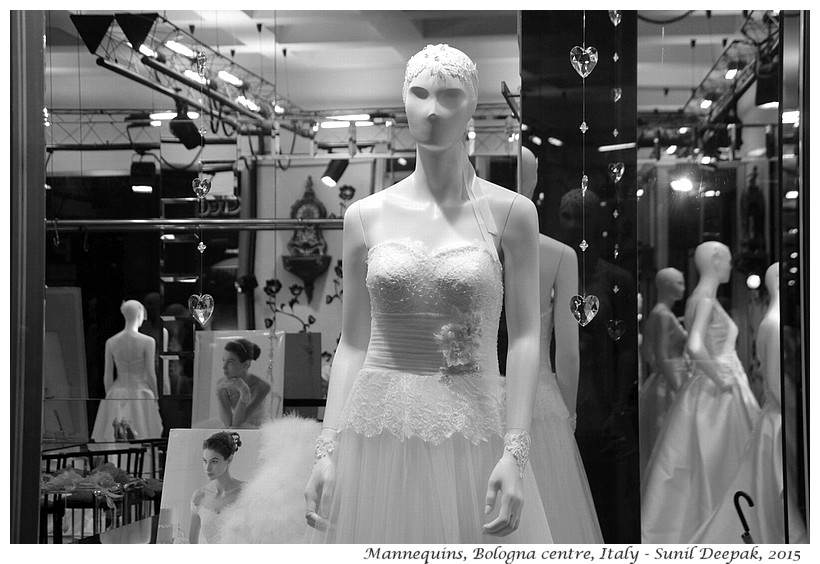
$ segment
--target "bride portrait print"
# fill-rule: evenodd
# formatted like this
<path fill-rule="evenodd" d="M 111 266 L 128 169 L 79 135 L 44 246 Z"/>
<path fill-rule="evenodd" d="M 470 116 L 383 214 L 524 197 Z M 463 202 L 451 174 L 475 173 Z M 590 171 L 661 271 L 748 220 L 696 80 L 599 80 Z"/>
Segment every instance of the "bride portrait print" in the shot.
<path fill-rule="evenodd" d="M 192 421 L 194 428 L 228 429 L 257 428 L 265 421 L 281 415 L 284 383 L 283 362 L 283 334 L 266 331 L 204 331 L 197 334 L 196 351 L 196 375 L 194 383 L 194 397 Z"/>

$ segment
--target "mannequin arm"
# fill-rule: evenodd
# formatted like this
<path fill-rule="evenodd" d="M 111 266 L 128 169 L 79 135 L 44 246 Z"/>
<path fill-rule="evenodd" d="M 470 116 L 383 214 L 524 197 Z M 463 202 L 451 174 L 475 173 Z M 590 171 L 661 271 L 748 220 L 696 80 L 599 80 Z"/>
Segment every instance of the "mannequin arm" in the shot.
<path fill-rule="evenodd" d="M 321 438 L 335 441 L 340 418 L 356 376 L 364 361 L 370 337 L 371 312 L 369 294 L 365 285 L 367 250 L 359 208 L 361 203 L 357 201 L 348 208 L 344 217 L 343 248 L 343 292 L 342 331 L 331 369 Z M 306 504 L 306 518 L 309 526 L 325 531 L 330 525 L 326 517 L 319 514 L 321 500 L 332 492 L 335 479 L 335 466 L 332 455 L 327 455 L 314 465 L 304 493 Z"/>
<path fill-rule="evenodd" d="M 668 383 L 673 385 L 677 389 L 678 383 L 673 369 L 669 362 L 670 358 L 668 352 L 670 332 L 674 330 L 674 324 L 669 313 L 664 313 L 659 320 L 658 333 L 654 336 L 653 341 L 655 348 L 653 355 L 656 361 L 657 369 L 661 372 Z"/>
<path fill-rule="evenodd" d="M 344 219 L 343 246 L 343 294 L 342 329 L 339 344 L 332 364 L 323 426 L 337 430 L 340 417 L 356 375 L 363 364 L 370 337 L 371 311 L 369 294 L 365 282 L 367 266 L 367 249 L 360 217 L 359 202 L 355 202 L 347 209 Z"/>
<path fill-rule="evenodd" d="M 146 341 L 144 363 L 148 370 L 147 378 L 149 386 L 154 395 L 155 398 L 159 398 L 156 369 L 156 359 L 155 355 L 156 347 L 156 341 L 150 337 Z"/>
<path fill-rule="evenodd" d="M 507 430 L 529 430 L 531 420 L 539 370 L 540 348 L 539 344 L 540 330 L 540 312 L 532 305 L 540 303 L 539 270 L 540 260 L 537 213 L 534 204 L 525 198 L 515 198 L 501 242 L 504 255 L 504 269 L 505 303 L 509 341 L 509 351 L 507 356 L 506 377 L 507 395 L 506 424 Z"/>
<path fill-rule="evenodd" d="M 531 307 L 533 303 L 540 304 L 539 265 L 540 259 L 537 212 L 531 200 L 516 197 L 512 203 L 509 218 L 501 238 L 504 261 L 505 302 L 509 340 L 506 373 L 506 426 L 508 435 L 528 431 L 530 426 L 539 370 L 540 346 L 540 308 Z M 493 511 L 500 494 L 500 509 L 496 518 L 483 525 L 483 532 L 504 537 L 517 529 L 524 500 L 521 471 L 512 452 L 506 448 L 491 474 L 485 499 L 485 515 Z"/>
<path fill-rule="evenodd" d="M 780 355 L 780 343 L 779 324 L 775 319 L 765 316 L 760 325 L 757 340 L 757 351 L 761 364 L 760 368 L 768 389 L 779 403 L 781 403 Z"/>
<path fill-rule="evenodd" d="M 168 368 L 168 360 L 162 359 L 162 364 L 164 371 L 165 376 L 163 379 L 163 395 L 171 395 L 171 389 L 170 374 Z M 168 349 L 168 344 L 169 336 L 167 328 L 163 327 L 162 330 L 162 337 L 163 341 L 162 346 L 162 352 L 167 351 Z"/>
<path fill-rule="evenodd" d="M 731 384 L 723 380 L 715 368 L 714 363 L 705 345 L 706 330 L 714 308 L 714 299 L 703 298 L 698 301 L 687 341 L 686 347 L 695 367 L 700 369 L 723 391 L 727 391 L 731 388 Z"/>
<path fill-rule="evenodd" d="M 569 304 L 572 296 L 578 293 L 578 278 L 577 257 L 572 249 L 564 248 L 558 267 L 555 285 L 555 299 L 553 310 L 555 329 L 555 357 L 557 381 L 563 399 L 571 417 L 575 414 L 580 364 L 579 333 L 578 325 L 571 313 Z M 547 358 L 540 361 L 546 362 Z"/>
<path fill-rule="evenodd" d="M 114 359 L 110 339 L 105 345 L 104 379 L 104 386 L 106 394 L 107 394 L 114 382 Z"/>

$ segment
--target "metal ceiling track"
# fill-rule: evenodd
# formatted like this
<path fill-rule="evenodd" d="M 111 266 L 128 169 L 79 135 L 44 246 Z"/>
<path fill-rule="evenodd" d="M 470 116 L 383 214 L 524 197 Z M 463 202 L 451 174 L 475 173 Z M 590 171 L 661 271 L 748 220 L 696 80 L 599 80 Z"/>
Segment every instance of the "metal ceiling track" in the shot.
<path fill-rule="evenodd" d="M 251 134 L 271 131 L 279 114 L 299 114 L 302 110 L 277 92 L 274 84 L 246 68 L 238 64 L 157 13 L 116 13 L 108 15 L 71 15 L 71 20 L 91 54 L 97 55 L 97 64 L 209 115 L 212 121 L 223 122 L 236 129 L 238 133 Z M 169 41 L 188 48 L 188 54 L 183 54 L 169 47 Z M 237 79 L 235 83 L 220 78 L 221 70 Z M 199 72 L 203 59 L 206 84 L 201 84 Z M 280 127 L 291 129 L 290 124 L 279 122 Z"/>

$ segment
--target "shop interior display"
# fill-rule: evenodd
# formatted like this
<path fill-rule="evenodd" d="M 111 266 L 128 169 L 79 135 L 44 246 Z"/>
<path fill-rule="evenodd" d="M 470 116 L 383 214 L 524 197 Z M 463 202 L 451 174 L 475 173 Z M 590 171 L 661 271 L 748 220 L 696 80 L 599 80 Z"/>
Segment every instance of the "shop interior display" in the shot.
<path fill-rule="evenodd" d="M 94 449 L 145 447 L 143 468 L 128 468 L 134 482 L 162 477 L 169 438 L 196 433 L 197 492 L 171 505 L 182 530 L 162 531 L 159 500 L 144 496 L 138 504 L 160 542 L 435 542 L 680 543 L 809 542 L 806 256 L 807 12 L 730 10 L 318 11 L 110 12 L 43 11 L 45 195 L 43 205 L 45 311 L 39 455 L 43 461 L 67 453 L 43 475 L 44 484 L 72 470 L 87 481 L 95 469 Z M 90 512 L 52 512 L 61 494 L 40 492 L 41 542 L 84 542 L 129 523 L 101 498 Z M 264 484 L 277 471 L 288 476 L 288 520 L 300 499 L 299 524 L 242 530 L 236 511 L 259 512 Z M 197 446 L 219 431 L 251 435 L 248 449 Z M 289 466 L 264 456 L 287 446 L 286 428 L 301 441 Z M 233 457 L 261 457 L 233 478 Z M 217 527 L 226 487 L 236 504 Z M 204 448 L 215 461 L 213 473 L 197 464 Z M 485 514 L 488 481 L 500 489 Z M 318 434 L 316 464 L 305 469 Z"/>

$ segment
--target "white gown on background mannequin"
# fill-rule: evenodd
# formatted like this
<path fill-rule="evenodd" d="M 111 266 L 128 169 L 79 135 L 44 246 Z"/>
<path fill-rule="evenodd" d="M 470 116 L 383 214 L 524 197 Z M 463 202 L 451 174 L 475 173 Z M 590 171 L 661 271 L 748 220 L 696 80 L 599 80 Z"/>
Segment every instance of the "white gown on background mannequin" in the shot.
<path fill-rule="evenodd" d="M 218 544 L 222 542 L 222 511 L 218 511 L 201 504 L 195 505 L 192 501 L 191 506 L 191 512 L 198 515 L 200 519 L 200 529 L 198 542 L 201 544 Z"/>
<path fill-rule="evenodd" d="M 322 496 L 318 513 L 328 516 L 332 526 L 325 532 L 308 528 L 308 542 L 363 543 L 549 543 L 553 540 L 531 467 L 527 465 L 524 477 L 524 502 L 518 530 L 505 537 L 482 534 L 482 525 L 497 516 L 499 501 L 490 516 L 483 515 L 489 476 L 504 451 L 505 416 L 503 379 L 498 372 L 497 334 L 503 297 L 502 265 L 486 241 L 466 242 L 433 249 L 415 239 L 392 239 L 368 247 L 366 282 L 371 302 L 371 336 L 364 364 L 356 377 L 339 422 L 334 494 Z M 475 207 L 479 224 L 486 230 Z"/>
<path fill-rule="evenodd" d="M 136 438 L 160 438 L 163 428 L 156 396 L 148 380 L 148 368 L 145 363 L 144 348 L 121 342 L 116 347 L 113 357 L 118 375 L 106 394 L 106 399 L 101 401 L 96 417 L 92 435 L 93 440 L 97 442 L 110 442 L 115 440 L 113 423 L 115 419 L 120 421 L 127 420 Z"/>
<path fill-rule="evenodd" d="M 573 427 L 555 375 L 550 369 L 550 344 L 554 321 L 552 303 L 549 310 L 541 314 L 541 367 L 530 433 L 532 440 L 530 459 L 544 507 L 547 513 L 554 542 L 561 544 L 591 544 L 602 543 L 603 539 L 583 463 L 575 440 Z"/>
<path fill-rule="evenodd" d="M 641 472 L 645 469 L 666 415 L 683 385 L 689 377 L 690 367 L 688 360 L 684 355 L 687 333 L 675 316 L 667 307 L 663 306 L 665 311 L 661 314 L 653 311 L 650 315 L 669 315 L 673 321 L 672 330 L 668 337 L 668 357 L 666 361 L 668 372 L 675 374 L 675 381 L 671 383 L 659 366 L 652 366 L 650 374 L 641 386 L 639 394 L 639 414 L 640 420 L 639 429 Z M 652 365 L 661 361 L 653 359 Z M 658 322 L 655 327 L 661 326 Z M 651 326 L 648 321 L 647 326 Z"/>
<path fill-rule="evenodd" d="M 642 483 L 641 517 L 643 542 L 657 544 L 686 543 L 709 517 L 728 488 L 740 465 L 741 457 L 759 412 L 759 405 L 750 388 L 747 377 L 735 350 L 738 331 L 734 322 L 717 301 L 713 300 L 714 304 L 704 340 L 705 345 L 721 377 L 737 383 L 731 392 L 722 392 L 705 372 L 696 368 L 669 411 L 650 458 Z"/>
<path fill-rule="evenodd" d="M 740 502 L 753 542 L 760 544 L 781 544 L 785 542 L 785 510 L 788 509 L 789 543 L 807 543 L 808 539 L 805 524 L 790 496 L 788 505 L 784 504 L 784 482 L 782 448 L 782 420 L 780 403 L 767 389 L 764 405 L 742 459 L 738 472 L 712 515 L 693 536 L 689 543 L 742 543 L 741 535 L 744 531 L 734 505 L 734 493 L 739 490 L 746 492 L 753 499 L 754 507 L 749 507 L 745 500 Z"/>

